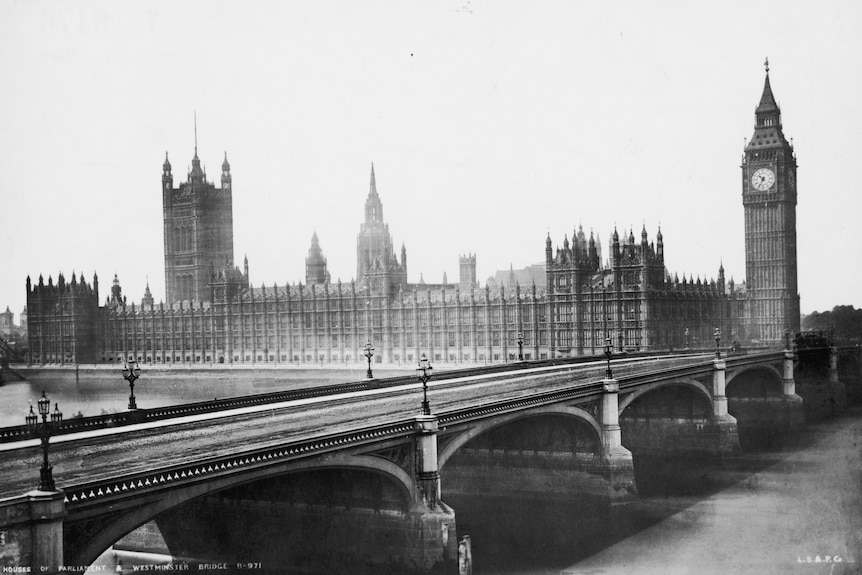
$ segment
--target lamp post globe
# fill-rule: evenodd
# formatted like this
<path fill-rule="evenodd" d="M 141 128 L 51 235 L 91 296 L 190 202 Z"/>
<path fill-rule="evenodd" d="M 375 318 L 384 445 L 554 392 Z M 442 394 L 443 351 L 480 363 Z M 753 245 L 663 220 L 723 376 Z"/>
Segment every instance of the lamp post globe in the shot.
<path fill-rule="evenodd" d="M 134 383 L 140 376 L 141 370 L 136 360 L 132 366 L 132 360 L 131 359 L 124 364 L 122 371 L 123 377 L 129 382 L 130 388 L 130 393 L 128 409 L 133 410 L 137 409 L 135 396 L 134 395 Z"/>
<path fill-rule="evenodd" d="M 720 348 L 721 330 L 718 326 L 714 330 L 714 337 L 716 345 L 716 350 L 715 355 L 716 359 L 721 359 Z"/>
<path fill-rule="evenodd" d="M 55 485 L 52 474 L 52 468 L 48 460 L 48 453 L 49 437 L 62 425 L 62 415 L 56 402 L 54 412 L 50 414 L 50 422 L 49 419 L 50 401 L 43 390 L 42 397 L 37 401 L 39 416 L 34 413 L 32 403 L 30 407 L 30 411 L 25 418 L 26 426 L 29 432 L 40 437 L 42 452 L 42 464 L 40 470 L 40 491 L 55 491 Z M 41 424 L 38 420 L 41 415 Z"/>
<path fill-rule="evenodd" d="M 429 372 L 433 369 L 425 353 L 423 353 L 419 362 L 417 369 L 423 385 L 423 393 L 422 410 L 424 415 L 431 415 L 430 405 L 427 396 L 427 383 L 431 376 Z"/>
<path fill-rule="evenodd" d="M 371 367 L 371 359 L 374 354 L 374 349 L 371 343 L 369 339 L 364 349 L 365 353 L 364 354 L 368 362 L 368 366 L 366 376 L 368 379 L 372 379 L 373 375 Z"/>
<path fill-rule="evenodd" d="M 604 352 L 607 360 L 606 377 L 608 379 L 612 379 L 613 376 L 611 368 L 611 360 L 613 353 L 613 343 L 612 339 L 608 336 L 605 341 L 605 348 Z"/>

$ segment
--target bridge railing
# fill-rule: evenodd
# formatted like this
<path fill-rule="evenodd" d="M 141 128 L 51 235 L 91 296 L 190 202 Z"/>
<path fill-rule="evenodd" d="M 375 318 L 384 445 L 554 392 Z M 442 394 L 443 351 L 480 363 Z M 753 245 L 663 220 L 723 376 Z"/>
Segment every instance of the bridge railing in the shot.
<path fill-rule="evenodd" d="M 130 492 L 143 492 L 161 489 L 167 484 L 197 481 L 221 473 L 250 468 L 262 464 L 270 464 L 275 461 L 301 458 L 358 445 L 411 436 L 415 433 L 415 423 L 412 418 L 382 425 L 357 429 L 306 439 L 291 441 L 279 445 L 226 456 L 206 458 L 190 463 L 180 463 L 155 470 L 99 479 L 78 484 L 62 484 L 67 505 L 73 511 L 86 505 L 102 505 L 106 500 L 127 497 Z"/>
<path fill-rule="evenodd" d="M 330 385 L 198 402 L 92 416 L 65 419 L 55 434 L 67 434 L 118 427 L 134 424 L 209 413 L 240 408 L 370 390 L 390 388 L 419 382 L 418 377 L 413 375 L 378 379 L 369 379 Z M 570 366 L 600 360 L 602 356 L 580 356 L 573 358 L 558 358 L 547 360 L 536 360 L 440 371 L 433 376 L 436 381 L 506 372 L 521 366 L 533 368 Z M 30 439 L 32 435 L 23 424 L 0 428 L 0 443 L 8 443 Z M 670 353 L 644 352 L 633 352 L 616 355 L 615 359 L 662 356 Z"/>

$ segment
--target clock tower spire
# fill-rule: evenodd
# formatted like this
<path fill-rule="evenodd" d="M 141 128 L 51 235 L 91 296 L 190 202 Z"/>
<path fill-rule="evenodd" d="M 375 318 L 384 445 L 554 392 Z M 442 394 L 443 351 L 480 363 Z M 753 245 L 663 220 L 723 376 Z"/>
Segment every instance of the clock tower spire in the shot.
<path fill-rule="evenodd" d="M 795 332 L 800 328 L 800 312 L 797 277 L 796 218 L 797 191 L 796 186 L 796 157 L 792 147 L 783 134 L 780 109 L 772 92 L 768 59 L 764 63 L 766 73 L 763 91 L 755 113 L 754 134 L 745 146 L 742 164 L 742 193 L 745 218 L 745 238 L 748 309 L 748 339 L 767 344 L 782 342 L 785 325 Z"/>

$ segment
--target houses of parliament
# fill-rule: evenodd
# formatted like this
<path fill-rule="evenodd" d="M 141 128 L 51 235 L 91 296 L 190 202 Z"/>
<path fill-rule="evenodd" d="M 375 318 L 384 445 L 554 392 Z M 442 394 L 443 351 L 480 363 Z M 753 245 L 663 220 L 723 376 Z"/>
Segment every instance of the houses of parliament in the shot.
<path fill-rule="evenodd" d="M 365 362 L 365 344 L 372 343 L 375 362 L 412 363 L 424 353 L 435 363 L 490 363 L 517 360 L 520 351 L 526 360 L 602 353 L 609 337 L 617 350 L 662 350 L 711 345 L 716 326 L 727 344 L 778 345 L 787 327 L 798 332 L 800 320 L 796 248 L 796 157 L 782 130 L 780 110 L 772 93 L 767 63 L 763 92 L 755 111 L 754 134 L 744 147 L 740 176 L 745 223 L 746 280 L 743 286 L 727 280 L 722 266 L 713 280 L 681 280 L 664 267 L 665 244 L 660 228 L 651 240 L 645 227 L 639 234 L 614 231 L 605 261 L 597 238 L 577 229 L 559 245 L 544 237 L 544 273 L 539 282 L 479 286 L 476 276 L 476 255 L 460 256 L 458 283 L 409 283 L 407 249 L 393 246 L 372 166 L 369 189 L 357 239 L 356 279 L 348 283 L 332 282 L 316 233 L 310 241 L 304 283 L 252 287 L 247 258 L 240 269 L 233 259 L 232 178 L 226 154 L 221 169 L 220 188 L 207 179 L 196 150 L 186 180 L 175 187 L 171 164 L 166 155 L 162 172 L 166 303 L 155 303 L 148 287 L 140 303 L 128 302 L 116 275 L 103 301 L 97 275 L 90 282 L 76 276 L 26 282 L 30 354 L 33 363 L 94 363 L 123 361 L 131 357 L 148 364 L 339 364 Z"/>

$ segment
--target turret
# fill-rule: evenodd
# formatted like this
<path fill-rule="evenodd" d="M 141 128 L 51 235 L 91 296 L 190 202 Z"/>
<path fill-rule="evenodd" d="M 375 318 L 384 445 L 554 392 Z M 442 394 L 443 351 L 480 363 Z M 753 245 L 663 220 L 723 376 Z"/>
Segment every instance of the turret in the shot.
<path fill-rule="evenodd" d="M 119 305 L 123 302 L 122 290 L 118 278 L 117 274 L 115 274 L 112 284 L 111 293 L 111 297 L 109 301 L 112 305 Z"/>
<path fill-rule="evenodd" d="M 463 255 L 459 256 L 459 285 L 466 290 L 475 287 L 477 283 L 476 278 L 476 255 L 471 253 L 465 256 Z"/>
<path fill-rule="evenodd" d="M 149 285 L 147 280 L 145 291 L 141 302 L 141 306 L 142 310 L 152 309 L 154 304 L 154 299 L 151 292 Z"/>
<path fill-rule="evenodd" d="M 205 180 L 205 175 L 203 170 L 201 167 L 201 163 L 198 154 L 196 122 L 196 114 L 195 117 L 195 142 L 194 155 L 192 159 L 192 167 L 188 174 L 188 181 L 194 185 L 204 184 Z"/>
<path fill-rule="evenodd" d="M 597 249 L 595 237 L 592 229 L 588 243 L 588 259 L 591 272 L 596 272 L 599 268 L 599 261 L 600 263 L 599 255 Z"/>
<path fill-rule="evenodd" d="M 227 158 L 226 152 L 225 150 L 224 156 L 224 160 L 222 166 L 221 182 L 223 190 L 227 190 L 231 189 L 232 183 L 232 179 L 230 171 L 230 165 Z"/>
<path fill-rule="evenodd" d="M 306 284 L 312 285 L 319 284 L 324 284 L 328 282 L 327 262 L 320 247 L 318 237 L 315 230 L 312 237 L 311 244 L 306 261 Z"/>
<path fill-rule="evenodd" d="M 171 165 L 168 159 L 168 153 L 166 150 L 165 159 L 163 166 L 163 170 L 162 181 L 164 190 L 169 191 L 173 188 L 173 178 L 171 170 Z"/>
<path fill-rule="evenodd" d="M 663 261 L 664 257 L 663 237 L 660 226 L 659 226 L 657 235 L 656 252 L 657 257 L 659 261 Z"/>

